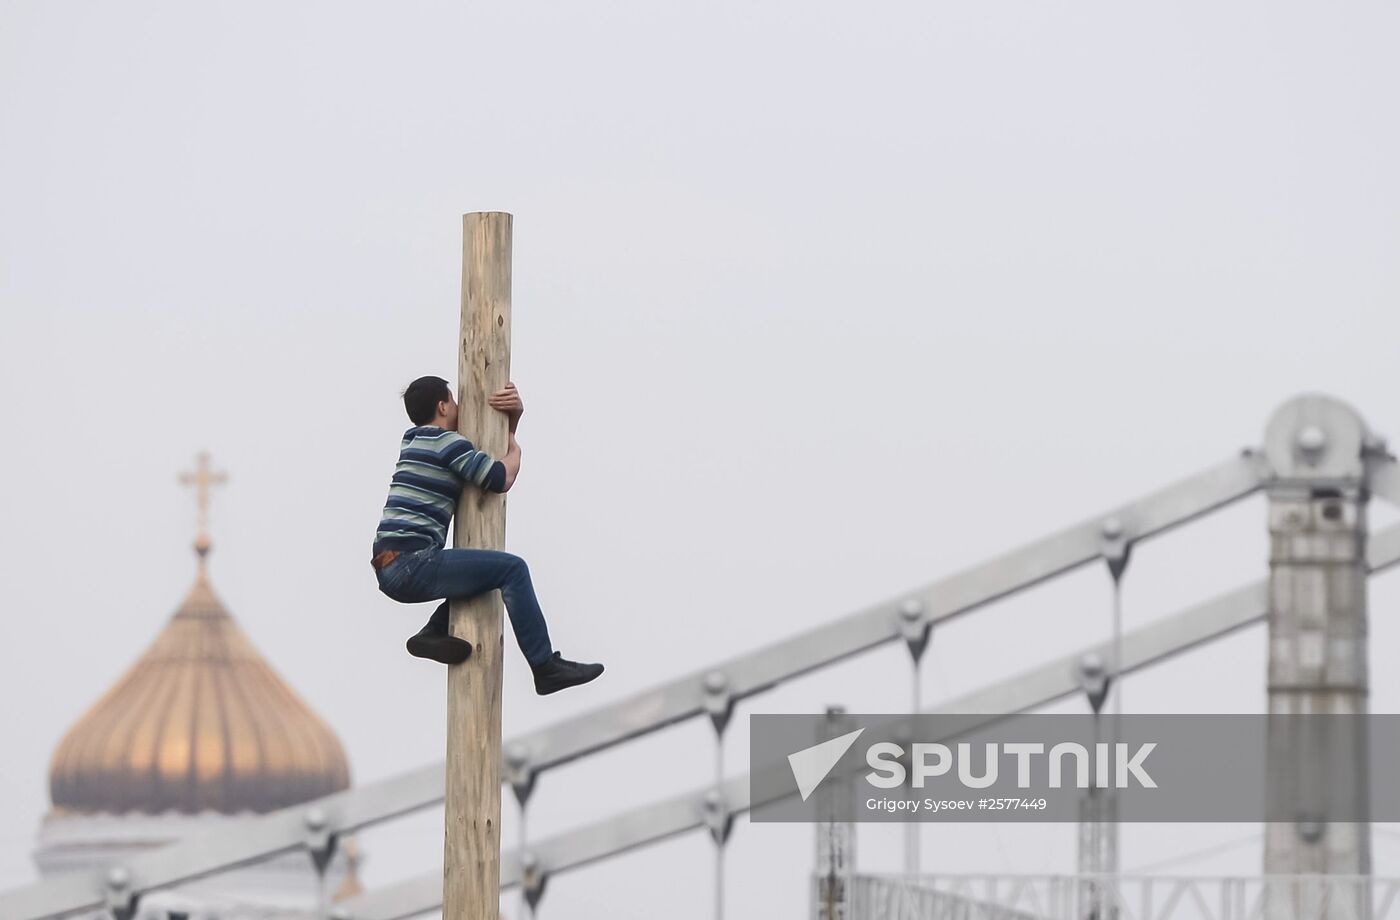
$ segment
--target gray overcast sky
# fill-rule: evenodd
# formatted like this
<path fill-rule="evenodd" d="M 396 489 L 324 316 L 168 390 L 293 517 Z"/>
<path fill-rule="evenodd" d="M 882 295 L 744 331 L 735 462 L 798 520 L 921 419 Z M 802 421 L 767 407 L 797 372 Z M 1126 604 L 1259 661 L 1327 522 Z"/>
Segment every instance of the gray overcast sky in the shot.
<path fill-rule="evenodd" d="M 538 700 L 516 650 L 506 658 L 507 737 L 890 596 L 1222 460 L 1260 437 L 1270 411 L 1300 390 L 1348 399 L 1377 430 L 1400 437 L 1395 367 L 1400 287 L 1400 133 L 1395 119 L 1400 8 L 1384 3 L 705 3 L 6 2 L 0 5 L 0 365 L 9 525 L 1 536 L 0 887 L 30 880 L 33 836 L 47 807 L 46 762 L 63 732 L 148 644 L 192 579 L 193 500 L 175 478 L 205 448 L 231 480 L 213 499 L 213 583 L 257 645 L 342 736 L 358 781 L 440 759 L 444 743 L 443 673 L 401 649 L 432 605 L 406 609 L 379 595 L 366 558 L 406 418 L 396 394 L 415 375 L 455 376 L 461 213 L 495 209 L 515 213 L 514 378 L 525 399 L 523 473 L 510 499 L 507 547 L 529 559 L 559 649 L 610 668 L 594 686 Z M 924 697 L 941 699 L 1107 635 L 1107 575 L 1094 569 L 949 625 L 934 636 Z M 707 781 L 711 732 L 698 722 L 544 776 L 531 809 L 532 837 Z M 1266 572 L 1263 503 L 1257 499 L 1139 549 L 1125 585 L 1129 627 Z M 710 842 L 698 833 L 551 882 L 545 917 L 710 917 Z M 1263 634 L 1256 629 L 1133 679 L 1127 709 L 1259 711 L 1263 704 Z M 747 702 L 726 739 L 729 770 L 745 769 L 747 711 L 899 710 L 908 699 L 906 653 L 892 646 Z M 811 831 L 739 822 L 727 862 L 732 916 L 805 917 Z M 1060 872 L 1073 866 L 1072 828 L 1004 825 L 928 830 L 927 868 Z M 441 817 L 425 815 L 364 835 L 371 885 L 435 864 Z M 1122 864 L 1129 869 L 1255 833 L 1255 827 L 1127 827 Z M 1380 577 L 1372 588 L 1373 709 L 1395 711 L 1400 681 L 1386 666 L 1400 590 Z M 1248 843 L 1174 871 L 1256 873 L 1260 848 Z M 899 831 L 861 833 L 861 865 L 897 870 Z M 1376 871 L 1400 875 L 1395 836 L 1376 834 Z"/>

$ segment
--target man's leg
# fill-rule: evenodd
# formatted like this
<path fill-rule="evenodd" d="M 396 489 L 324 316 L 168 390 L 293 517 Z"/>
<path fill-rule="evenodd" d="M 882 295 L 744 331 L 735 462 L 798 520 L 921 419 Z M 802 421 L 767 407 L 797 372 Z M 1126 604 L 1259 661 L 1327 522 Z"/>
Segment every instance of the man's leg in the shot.
<path fill-rule="evenodd" d="M 500 590 L 518 646 L 532 667 L 543 665 L 552 657 L 552 648 L 545 620 L 537 599 L 527 565 L 521 557 L 505 552 L 472 548 L 445 549 L 437 553 L 415 573 L 415 581 L 430 595 L 446 598 L 472 598 L 493 589 Z M 434 619 L 446 617 L 446 603 L 434 612 Z"/>
<path fill-rule="evenodd" d="M 448 611 L 448 601 L 444 600 L 421 630 L 409 638 L 406 644 L 407 650 L 416 657 L 429 659 L 448 664 L 455 664 L 464 661 L 471 655 L 472 645 L 465 640 L 453 637 L 449 634 Z"/>
<path fill-rule="evenodd" d="M 532 668 L 536 693 L 544 695 L 592 681 L 604 672 L 603 664 L 570 661 L 553 652 L 543 614 L 540 609 L 526 563 L 520 557 L 497 551 L 465 548 L 439 550 L 412 575 L 416 590 L 430 597 L 471 598 L 492 589 L 500 589 L 519 647 Z M 425 632 L 440 620 L 445 628 L 448 607 L 445 601 L 436 611 Z M 451 641 L 468 645 L 462 640 L 445 637 Z M 444 641 L 439 633 L 438 643 Z"/>

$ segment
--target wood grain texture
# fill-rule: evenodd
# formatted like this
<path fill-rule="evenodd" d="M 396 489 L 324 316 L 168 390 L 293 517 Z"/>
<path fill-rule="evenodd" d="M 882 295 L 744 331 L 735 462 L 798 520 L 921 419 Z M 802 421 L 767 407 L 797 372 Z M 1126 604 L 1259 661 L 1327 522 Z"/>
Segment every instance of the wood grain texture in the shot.
<path fill-rule="evenodd" d="M 448 667 L 448 715 L 446 776 L 443 917 L 447 920 L 494 920 L 499 916 L 503 611 L 499 592 L 491 591 L 468 601 L 452 600 L 450 607 L 451 632 L 473 643 L 472 655 L 462 664 Z M 493 457 L 502 457 L 508 445 L 508 416 L 488 406 L 487 397 L 508 384 L 510 360 L 512 215 L 506 213 L 488 212 L 465 214 L 459 367 L 459 432 Z M 503 549 L 505 533 L 505 496 L 466 486 L 455 511 L 454 548 Z"/>

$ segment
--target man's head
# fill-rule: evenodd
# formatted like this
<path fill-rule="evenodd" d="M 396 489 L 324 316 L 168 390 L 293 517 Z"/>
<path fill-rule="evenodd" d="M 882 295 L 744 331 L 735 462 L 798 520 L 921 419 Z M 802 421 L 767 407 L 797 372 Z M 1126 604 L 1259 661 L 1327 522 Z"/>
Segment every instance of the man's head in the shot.
<path fill-rule="evenodd" d="M 402 393 L 406 410 L 411 421 L 417 426 L 434 425 L 449 430 L 456 430 L 458 425 L 458 404 L 447 380 L 434 376 L 424 376 L 413 381 Z"/>

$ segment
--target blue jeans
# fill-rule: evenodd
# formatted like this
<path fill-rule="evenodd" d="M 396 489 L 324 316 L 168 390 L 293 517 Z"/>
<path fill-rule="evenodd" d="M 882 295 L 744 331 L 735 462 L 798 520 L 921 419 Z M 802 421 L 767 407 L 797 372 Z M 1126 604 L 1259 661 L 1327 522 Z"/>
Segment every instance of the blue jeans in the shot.
<path fill-rule="evenodd" d="M 387 566 L 377 572 L 379 588 L 387 597 L 402 603 L 417 603 L 444 598 L 433 617 L 446 622 L 448 598 L 471 598 L 499 588 L 517 642 L 527 661 L 533 666 L 544 663 L 554 654 L 544 617 L 537 600 L 527 565 L 521 557 L 501 551 L 479 549 L 430 547 L 422 550 L 403 552 Z"/>

